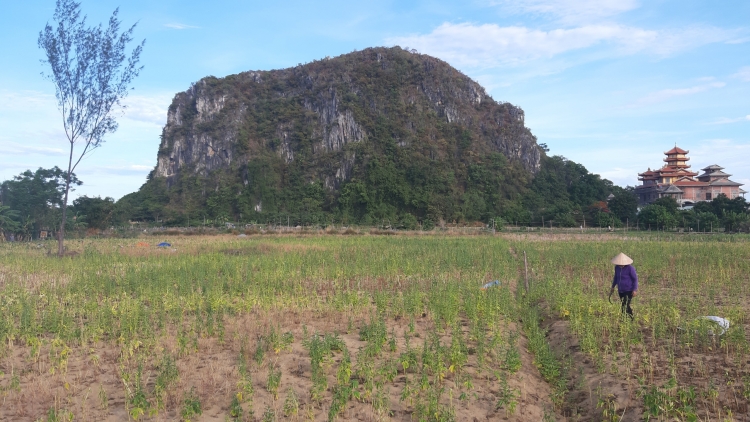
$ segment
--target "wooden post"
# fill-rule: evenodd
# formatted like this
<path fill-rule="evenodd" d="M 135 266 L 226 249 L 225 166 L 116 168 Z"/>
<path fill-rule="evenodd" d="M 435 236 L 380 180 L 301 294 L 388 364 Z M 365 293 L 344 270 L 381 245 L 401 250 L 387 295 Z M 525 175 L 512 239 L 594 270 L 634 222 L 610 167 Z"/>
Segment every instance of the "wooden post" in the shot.
<path fill-rule="evenodd" d="M 524 258 L 525 278 L 525 289 L 528 294 L 529 290 L 528 272 L 527 257 L 526 252 L 524 249 L 523 255 L 524 253 Z"/>

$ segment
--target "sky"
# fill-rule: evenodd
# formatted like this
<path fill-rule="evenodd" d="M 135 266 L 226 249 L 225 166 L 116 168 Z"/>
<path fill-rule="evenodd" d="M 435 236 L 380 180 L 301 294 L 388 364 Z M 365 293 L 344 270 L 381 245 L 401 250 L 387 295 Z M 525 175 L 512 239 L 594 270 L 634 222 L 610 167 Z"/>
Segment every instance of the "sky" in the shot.
<path fill-rule="evenodd" d="M 375 46 L 402 46 L 441 58 L 484 86 L 494 99 L 523 107 L 527 126 L 550 150 L 549 154 L 565 156 L 621 186 L 638 184 L 637 173 L 662 166 L 663 153 L 676 145 L 689 151 L 693 170 L 718 163 L 739 182 L 750 186 L 750 2 L 746 0 L 541 0 L 385 1 L 265 1 L 215 0 L 211 2 L 178 0 L 81 0 L 81 8 L 91 25 L 106 22 L 117 7 L 124 27 L 137 23 L 134 38 L 147 41 L 140 61 L 144 68 L 125 101 L 127 110 L 118 112 L 119 131 L 106 137 L 103 145 L 82 161 L 75 172 L 84 183 L 72 194 L 119 198 L 138 189 L 155 166 L 160 135 L 172 97 L 207 75 L 221 77 L 249 70 L 280 69 Z M 0 178 L 1 182 L 32 168 L 67 167 L 67 144 L 51 81 L 44 79 L 43 52 L 37 46 L 38 33 L 52 19 L 55 3 L 51 0 L 1 1 L 0 8 Z"/>

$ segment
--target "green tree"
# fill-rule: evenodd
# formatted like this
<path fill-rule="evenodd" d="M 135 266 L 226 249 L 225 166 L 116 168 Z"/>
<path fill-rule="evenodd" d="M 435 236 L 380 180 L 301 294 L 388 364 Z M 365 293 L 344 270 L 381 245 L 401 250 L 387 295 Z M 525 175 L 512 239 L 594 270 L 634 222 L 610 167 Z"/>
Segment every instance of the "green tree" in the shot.
<path fill-rule="evenodd" d="M 18 217 L 18 212 L 9 208 L 8 206 L 0 205 L 0 240 L 3 240 L 7 234 L 15 232 L 20 226 L 19 222 L 17 221 Z"/>
<path fill-rule="evenodd" d="M 651 204 L 644 207 L 639 214 L 639 219 L 643 227 L 648 227 L 652 229 L 667 229 L 674 228 L 677 224 L 677 220 L 675 214 L 671 213 L 664 205 L 655 204 Z"/>
<path fill-rule="evenodd" d="M 608 207 L 612 214 L 619 218 L 621 222 L 625 223 L 626 221 L 635 222 L 638 204 L 638 200 L 631 187 L 623 189 L 616 186 L 613 192 L 614 197 L 608 201 Z"/>
<path fill-rule="evenodd" d="M 714 214 L 721 218 L 722 215 L 726 212 L 730 212 L 739 214 L 747 212 L 748 205 L 744 197 L 737 197 L 731 200 L 724 194 L 720 194 L 710 202 Z"/>
<path fill-rule="evenodd" d="M 725 211 L 722 216 L 721 222 L 725 229 L 725 231 L 738 231 L 741 226 L 750 219 L 747 213 L 730 211 Z"/>
<path fill-rule="evenodd" d="M 102 145 L 105 135 L 116 131 L 117 123 L 113 115 L 116 110 L 122 107 L 121 100 L 127 95 L 131 83 L 141 70 L 138 63 L 145 40 L 128 55 L 125 47 L 131 42 L 135 24 L 121 33 L 117 9 L 112 15 L 106 28 L 101 26 L 87 27 L 85 16 L 81 17 L 80 4 L 70 0 L 57 0 L 53 21 L 57 23 L 54 28 L 49 24 L 39 33 L 38 46 L 44 50 L 46 58 L 42 61 L 49 65 L 50 72 L 45 76 L 54 84 L 58 106 L 63 118 L 63 126 L 69 145 L 69 154 L 67 175 L 71 175 L 83 157 Z M 69 177 L 65 182 L 61 221 L 58 237 L 58 254 L 62 256 L 68 199 L 71 183 Z M 82 145 L 82 150 L 75 151 L 76 144 Z"/>
<path fill-rule="evenodd" d="M 73 201 L 73 212 L 80 216 L 89 228 L 93 228 L 101 230 L 108 228 L 111 224 L 115 207 L 115 202 L 113 198 L 107 196 L 106 198 L 82 196 Z"/>
<path fill-rule="evenodd" d="M 38 168 L 33 174 L 29 169 L 10 180 L 3 182 L 0 187 L 2 200 L 2 204 L 14 211 L 16 215 L 15 219 L 28 234 L 43 227 L 54 228 L 59 222 L 59 211 L 62 204 L 65 186 L 68 180 L 73 187 L 83 184 L 73 173 L 69 178 L 67 173 L 55 166 L 51 169 Z"/>
<path fill-rule="evenodd" d="M 669 196 L 665 196 L 657 199 L 651 205 L 658 205 L 662 206 L 671 214 L 676 214 L 679 206 L 677 202 L 673 197 Z"/>
<path fill-rule="evenodd" d="M 597 175 L 589 173 L 585 167 L 561 156 L 546 157 L 542 156 L 540 170 L 531 183 L 530 192 L 524 199 L 525 207 L 535 214 L 546 219 L 552 219 L 555 215 L 582 209 L 598 201 L 604 201 L 612 190 L 613 186 L 611 182 Z"/>
<path fill-rule="evenodd" d="M 695 231 L 707 232 L 719 227 L 720 220 L 716 215 L 711 212 L 695 212 L 695 216 L 694 223 L 691 224 L 691 228 Z"/>
<path fill-rule="evenodd" d="M 702 212 L 714 213 L 714 209 L 710 202 L 703 201 L 699 201 L 701 202 L 698 202 L 693 206 L 692 211 L 696 212 L 697 213 L 704 213 Z"/>
<path fill-rule="evenodd" d="M 606 201 L 597 201 L 587 207 L 584 214 L 586 218 L 587 224 L 589 226 L 607 227 L 612 225 L 613 215 Z"/>

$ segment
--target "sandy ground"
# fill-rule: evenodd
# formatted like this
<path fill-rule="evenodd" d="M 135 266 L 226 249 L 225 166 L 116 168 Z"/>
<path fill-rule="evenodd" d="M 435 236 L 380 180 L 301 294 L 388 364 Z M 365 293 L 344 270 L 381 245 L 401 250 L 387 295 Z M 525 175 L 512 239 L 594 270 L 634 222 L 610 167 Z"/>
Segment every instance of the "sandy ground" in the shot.
<path fill-rule="evenodd" d="M 232 399 L 238 390 L 239 373 L 237 365 L 243 338 L 252 352 L 255 340 L 272 325 L 293 333 L 295 340 L 289 350 L 268 354 L 261 365 L 250 365 L 254 389 L 252 401 L 253 418 L 249 416 L 250 403 L 243 403 L 243 420 L 260 420 L 266 408 L 274 409 L 278 419 L 283 419 L 284 399 L 290 388 L 295 391 L 300 403 L 298 414 L 285 419 L 326 421 L 333 388 L 336 384 L 335 373 L 342 356 L 337 352 L 327 371 L 329 389 L 320 404 L 310 400 L 311 372 L 309 352 L 302 346 L 303 324 L 308 332 L 339 333 L 352 355 L 352 366 L 356 369 L 356 352 L 366 344 L 359 340 L 358 327 L 367 321 L 364 315 L 291 311 L 282 313 L 258 313 L 239 317 L 227 322 L 226 340 L 221 344 L 216 338 L 199 339 L 198 349 L 176 359 L 179 379 L 165 394 L 163 408 L 156 414 L 141 416 L 142 420 L 179 420 L 184 394 L 192 390 L 199 397 L 203 412 L 197 421 L 223 421 L 229 413 Z M 133 389 L 140 353 L 147 345 L 124 345 L 98 344 L 90 347 L 66 349 L 45 344 L 32 358 L 32 346 L 15 344 L 0 362 L 2 394 L 0 405 L 0 420 L 19 421 L 47 420 L 53 409 L 60 420 L 66 420 L 69 411 L 79 421 L 120 421 L 128 419 L 127 393 Z M 550 386 L 542 380 L 526 348 L 526 339 L 522 336 L 517 340 L 522 362 L 521 370 L 508 376 L 508 385 L 518 394 L 515 411 L 497 407 L 500 384 L 494 374 L 478 373 L 475 355 L 471 356 L 464 372 L 471 374 L 473 386 L 467 400 L 459 400 L 450 390 L 455 388 L 455 374 L 448 374 L 444 382 L 446 388 L 441 403 L 454 406 L 457 421 L 542 421 L 547 414 L 557 420 L 563 420 L 550 401 Z M 370 403 L 351 399 L 338 419 L 368 421 L 385 420 L 410 421 L 414 410 L 410 403 L 400 401 L 400 395 L 412 373 L 401 371 L 388 386 L 390 415 L 378 414 Z M 160 353 L 179 356 L 176 336 L 165 336 L 149 347 L 156 352 L 152 359 L 141 360 L 143 385 L 150 398 L 159 369 L 155 364 Z M 396 352 L 384 352 L 383 359 L 397 356 L 405 349 L 403 332 L 409 328 L 406 321 L 388 321 L 388 330 L 394 329 L 398 342 Z M 417 318 L 411 344 L 415 349 L 434 328 L 430 318 Z M 282 374 L 277 400 L 265 389 L 270 365 L 280 368 Z M 355 319 L 354 327 L 349 326 L 349 316 Z M 67 356 L 66 364 L 61 364 L 63 354 Z M 507 327 L 516 330 L 515 323 Z"/>

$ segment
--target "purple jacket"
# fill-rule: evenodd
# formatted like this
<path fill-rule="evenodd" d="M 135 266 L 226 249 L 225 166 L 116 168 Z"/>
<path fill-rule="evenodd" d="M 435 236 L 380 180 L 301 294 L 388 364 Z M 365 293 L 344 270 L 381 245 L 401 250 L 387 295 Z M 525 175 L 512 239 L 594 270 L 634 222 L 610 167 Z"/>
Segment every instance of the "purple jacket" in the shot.
<path fill-rule="evenodd" d="M 627 265 L 623 267 L 617 266 L 616 265 L 612 286 L 618 285 L 618 292 L 629 292 L 638 290 L 638 277 L 635 268 L 631 265 Z"/>

